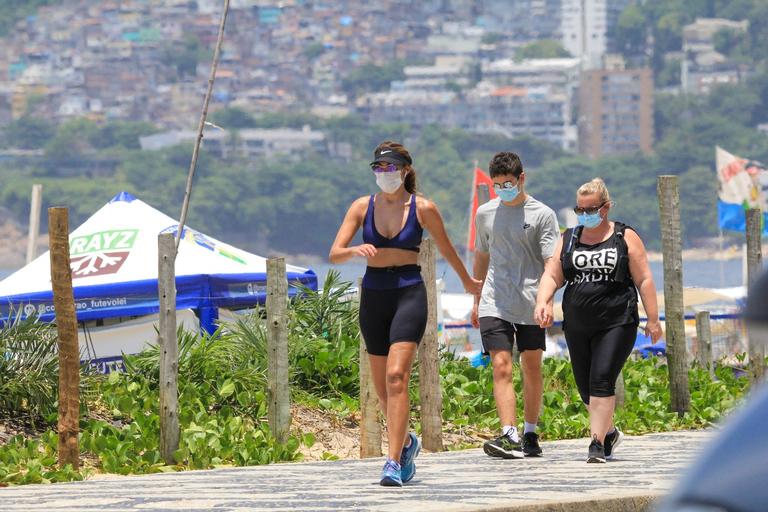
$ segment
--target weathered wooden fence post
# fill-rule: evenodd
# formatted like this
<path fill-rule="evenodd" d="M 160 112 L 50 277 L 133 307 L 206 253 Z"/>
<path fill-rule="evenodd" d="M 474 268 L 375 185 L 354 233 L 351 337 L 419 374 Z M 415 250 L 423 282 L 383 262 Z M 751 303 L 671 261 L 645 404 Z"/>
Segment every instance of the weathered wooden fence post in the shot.
<path fill-rule="evenodd" d="M 710 376 L 714 378 L 714 366 L 712 352 L 712 343 L 710 317 L 709 311 L 698 311 L 696 315 L 697 351 L 697 363 L 703 368 L 708 369 Z"/>
<path fill-rule="evenodd" d="M 420 262 L 422 275 L 427 291 L 428 314 L 426 329 L 418 350 L 419 368 L 419 388 L 421 407 L 421 418 L 423 445 L 426 449 L 434 452 L 443 450 L 442 437 L 442 394 L 439 370 L 439 356 L 437 334 L 437 298 L 436 275 L 436 257 L 434 240 L 426 239 L 421 243 Z"/>
<path fill-rule="evenodd" d="M 74 469 L 79 469 L 79 400 L 80 368 L 78 336 L 71 274 L 68 225 L 68 210 L 64 208 L 48 208 L 51 279 L 54 302 L 55 318 L 58 336 L 59 382 L 58 429 L 59 439 L 58 446 L 60 467 L 70 463 Z"/>
<path fill-rule="evenodd" d="M 26 264 L 30 263 L 35 259 L 39 234 L 39 230 L 41 211 L 41 205 L 42 185 L 38 184 L 34 184 L 32 188 L 30 208 L 28 240 L 26 258 Z"/>
<path fill-rule="evenodd" d="M 682 246 L 678 183 L 678 176 L 658 176 L 657 181 L 657 193 L 659 202 L 663 255 L 666 341 L 670 389 L 671 409 L 681 415 L 689 409 L 690 401 L 684 320 L 683 288 L 682 281 Z"/>
<path fill-rule="evenodd" d="M 747 270 L 748 282 L 749 289 L 762 271 L 762 248 L 761 244 L 762 230 L 762 213 L 760 209 L 750 208 L 746 213 Z M 765 374 L 765 353 L 762 345 L 754 342 L 750 338 L 749 343 L 749 365 L 753 384 L 760 382 Z"/>
<path fill-rule="evenodd" d="M 361 421 L 360 422 L 360 458 L 379 457 L 382 453 L 381 447 L 382 433 L 382 427 L 379 417 L 379 404 L 372 377 L 370 363 L 364 339 L 361 333 L 360 338 L 360 359 L 359 364 Z M 358 300 L 362 293 L 362 283 L 358 278 Z"/>
<path fill-rule="evenodd" d="M 175 240 L 172 233 L 158 234 L 158 281 L 159 319 L 158 342 L 160 349 L 160 387 L 159 391 L 160 407 L 160 453 L 166 464 L 171 465 L 176 463 L 174 452 L 178 450 L 180 437 L 178 393 L 178 344 L 176 320 L 175 260 L 176 252 Z"/>
<path fill-rule="evenodd" d="M 623 375 L 623 371 L 620 371 L 617 378 L 615 386 L 615 403 L 616 407 L 623 407 L 625 400 L 625 385 Z"/>
<path fill-rule="evenodd" d="M 288 288 L 285 259 L 281 258 L 269 258 L 267 262 L 267 296 L 266 300 L 268 345 L 268 398 L 269 402 L 268 415 L 269 426 L 275 438 L 282 442 L 286 441 L 289 431 L 291 418 L 290 413 L 290 402 L 288 360 Z"/>

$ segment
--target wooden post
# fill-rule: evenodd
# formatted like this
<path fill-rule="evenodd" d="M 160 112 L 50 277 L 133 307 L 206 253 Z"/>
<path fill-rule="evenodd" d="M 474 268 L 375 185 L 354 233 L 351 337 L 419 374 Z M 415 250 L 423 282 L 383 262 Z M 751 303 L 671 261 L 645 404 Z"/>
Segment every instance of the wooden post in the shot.
<path fill-rule="evenodd" d="M 79 348 L 71 272 L 68 233 L 68 212 L 66 208 L 49 208 L 49 233 L 51 280 L 54 300 L 55 318 L 58 336 L 59 384 L 58 428 L 59 439 L 58 446 L 60 467 L 70 463 L 74 469 L 79 469 L 79 391 L 80 377 Z"/>
<path fill-rule="evenodd" d="M 712 354 L 710 314 L 709 311 L 700 311 L 696 313 L 697 352 L 697 363 L 703 368 L 708 369 L 710 376 L 714 378 L 714 367 Z"/>
<path fill-rule="evenodd" d="M 288 286 L 286 274 L 285 258 L 270 258 L 267 262 L 267 296 L 266 300 L 268 345 L 268 397 L 269 401 L 268 416 L 269 425 L 275 438 L 280 442 L 285 442 L 288 436 L 291 418 L 290 413 L 290 406 L 288 360 Z"/>
<path fill-rule="evenodd" d="M 422 275 L 427 291 L 428 314 L 426 329 L 418 350 L 418 356 L 420 368 L 419 375 L 419 388 L 421 407 L 421 420 L 423 445 L 425 449 L 435 452 L 443 450 L 442 437 L 442 396 L 439 369 L 439 359 L 437 333 L 437 298 L 436 275 L 436 254 L 434 240 L 426 239 L 421 243 L 420 262 Z"/>
<path fill-rule="evenodd" d="M 623 371 L 620 371 L 617 378 L 615 386 L 615 403 L 616 407 L 623 407 L 625 400 L 625 385 L 623 377 Z"/>
<path fill-rule="evenodd" d="M 382 427 L 379 418 L 379 406 L 377 396 L 371 375 L 370 363 L 365 343 L 361 333 L 360 340 L 360 359 L 359 363 L 360 393 L 360 408 L 361 412 L 360 429 L 360 458 L 378 457 L 382 455 L 381 445 L 382 435 Z M 358 280 L 358 300 L 362 291 L 361 280 Z"/>
<path fill-rule="evenodd" d="M 657 193 L 659 201 L 663 256 L 666 341 L 670 389 L 671 409 L 681 415 L 689 409 L 690 403 L 684 322 L 682 271 L 682 244 L 679 201 L 678 180 L 677 176 L 659 176 L 657 180 Z"/>
<path fill-rule="evenodd" d="M 29 231 L 26 258 L 26 264 L 30 263 L 35 259 L 38 240 L 41 209 L 41 205 L 42 185 L 38 184 L 34 184 L 32 188 L 30 208 L 29 225 Z"/>
<path fill-rule="evenodd" d="M 160 349 L 160 387 L 159 391 L 160 407 L 160 453 L 167 465 L 177 464 L 173 453 L 178 450 L 180 436 L 178 394 L 178 340 L 176 330 L 176 313 L 175 260 L 176 250 L 174 237 L 172 233 L 158 234 L 158 276 L 159 322 L 158 342 Z"/>
<path fill-rule="evenodd" d="M 761 245 L 762 229 L 762 213 L 760 209 L 751 208 L 746 211 L 746 235 L 747 257 L 747 273 L 748 287 L 751 289 L 754 282 L 760 274 L 762 270 L 762 249 Z M 762 380 L 765 373 L 765 354 L 763 346 L 759 343 L 754 343 L 750 338 L 749 343 L 749 364 L 751 372 L 752 382 L 754 384 Z"/>

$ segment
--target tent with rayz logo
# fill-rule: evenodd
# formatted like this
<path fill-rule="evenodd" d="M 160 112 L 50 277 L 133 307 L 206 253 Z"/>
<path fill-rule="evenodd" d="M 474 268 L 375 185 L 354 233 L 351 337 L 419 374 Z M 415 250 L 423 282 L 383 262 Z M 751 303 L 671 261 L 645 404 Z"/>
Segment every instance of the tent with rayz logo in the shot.
<path fill-rule="evenodd" d="M 125 192 L 121 192 L 70 234 L 70 254 L 76 313 L 79 323 L 88 322 L 94 331 L 106 326 L 138 329 L 137 324 L 148 324 L 152 336 L 159 308 L 158 295 L 158 233 L 178 233 L 178 222 Z M 179 325 L 197 325 L 210 333 L 214 330 L 220 308 L 229 309 L 247 308 L 266 302 L 266 259 L 223 243 L 185 226 L 175 265 L 178 310 L 190 310 L 195 314 L 180 312 Z M 50 257 L 48 252 L 0 282 L 0 322 L 18 315 L 25 317 L 34 314 L 44 321 L 54 320 L 54 312 L 50 278 Z M 289 265 L 286 269 L 290 295 L 295 295 L 299 284 L 317 290 L 317 278 L 314 271 Z M 115 348 L 103 348 L 94 342 L 91 347 L 97 358 L 121 355 Z M 121 351 L 129 354 L 136 349 L 132 345 Z M 138 342 L 139 349 L 148 340 Z"/>

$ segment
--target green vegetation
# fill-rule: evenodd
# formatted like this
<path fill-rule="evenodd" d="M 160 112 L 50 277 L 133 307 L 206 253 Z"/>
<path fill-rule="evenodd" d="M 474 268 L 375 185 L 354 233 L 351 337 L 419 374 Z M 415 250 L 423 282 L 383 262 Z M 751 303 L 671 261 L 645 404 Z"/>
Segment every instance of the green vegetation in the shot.
<path fill-rule="evenodd" d="M 406 63 L 401 60 L 393 60 L 381 66 L 371 63 L 367 63 L 351 71 L 342 81 L 342 87 L 347 94 L 355 96 L 369 92 L 373 92 L 385 90 L 389 88 L 391 82 L 395 80 L 401 80 L 405 77 L 403 69 Z"/>
<path fill-rule="evenodd" d="M 515 60 L 546 58 L 552 58 L 571 57 L 571 55 L 562 45 L 559 41 L 547 39 L 541 39 L 527 44 L 516 51 Z"/>
<path fill-rule="evenodd" d="M 83 469 L 57 468 L 56 389 L 57 362 L 52 327 L 29 320 L 5 328 L 0 334 L 5 367 L 0 368 L 0 418 L 24 418 L 37 426 L 38 436 L 31 438 L 16 436 L 0 447 L 0 485 L 80 480 L 97 471 L 121 474 L 162 472 L 228 466 L 252 465 L 300 459 L 299 447 L 314 444 L 313 433 L 293 431 L 285 444 L 276 443 L 267 426 L 266 372 L 267 364 L 265 319 L 258 311 L 208 337 L 179 332 L 179 392 L 181 439 L 175 465 L 166 465 L 159 454 L 159 349 L 154 346 L 137 355 L 125 357 L 125 372 L 101 376 L 85 373 L 82 415 L 80 423 Z M 346 299 L 351 284 L 339 282 L 337 273 L 328 273 L 324 292 L 310 292 L 291 306 L 289 328 L 289 367 L 293 402 L 331 414 L 353 423 L 359 419 L 359 332 L 356 301 Z M 735 376 L 731 367 L 717 367 L 717 379 L 712 381 L 707 371 L 696 367 L 689 372 L 692 392 L 691 411 L 680 417 L 669 411 L 668 371 L 663 361 L 653 359 L 630 361 L 624 369 L 626 395 L 625 406 L 617 411 L 617 422 L 625 432 L 632 434 L 709 426 L 719 421 L 746 396 L 749 379 Z M 499 428 L 493 400 L 491 368 L 476 368 L 444 351 L 440 364 L 445 430 L 477 432 L 477 445 Z M 588 433 L 588 415 L 578 396 L 568 360 L 548 359 L 544 363 L 544 407 L 540 423 L 543 440 L 582 437 Z M 418 429 L 418 365 L 410 388 L 413 428 Z M 520 370 L 516 366 L 513 379 L 523 409 Z M 31 340 L 39 340 L 43 350 Z"/>
<path fill-rule="evenodd" d="M 723 1 L 701 0 L 649 0 L 628 6 L 620 16 L 615 35 L 618 49 L 631 62 L 650 64 L 656 76 L 665 68 L 664 54 L 682 50 L 682 29 L 686 25 L 694 22 L 696 18 L 723 18 L 733 20 L 751 20 L 746 36 L 737 36 L 733 34 L 722 34 L 717 37 L 718 50 L 730 56 L 740 56 L 739 60 L 756 64 L 765 60 L 768 46 L 768 26 L 755 20 L 765 19 L 768 14 L 768 4 L 763 0 L 737 0 Z M 648 41 L 653 41 L 652 47 L 648 47 Z"/>
<path fill-rule="evenodd" d="M 324 120 L 305 113 L 254 115 L 234 107 L 214 113 L 211 120 L 237 136 L 237 130 L 250 127 L 305 126 L 324 131 L 331 146 L 347 143 L 353 151 L 349 159 L 334 158 L 312 151 L 252 160 L 218 160 L 202 149 L 189 217 L 190 226 L 253 251 L 325 255 L 349 204 L 356 198 L 376 190 L 368 168 L 373 148 L 382 140 L 406 140 L 414 157 L 420 191 L 439 205 L 454 243 L 462 246 L 466 232 L 473 160 L 483 169 L 496 151 L 511 149 L 521 154 L 528 174 L 528 191 L 555 209 L 572 206 L 576 187 L 597 175 L 604 178 L 617 204 L 613 215 L 618 219 L 630 219 L 651 248 L 659 248 L 658 208 L 654 183 L 658 174 L 680 174 L 685 245 L 717 234 L 714 146 L 718 144 L 735 153 L 762 161 L 768 160 L 768 140 L 751 127 L 768 117 L 768 75 L 758 75 L 743 85 L 719 87 L 710 96 L 696 97 L 657 96 L 656 107 L 656 156 L 632 155 L 594 160 L 571 155 L 547 143 L 526 137 L 515 139 L 430 126 L 415 134 L 408 125 L 379 124 L 369 125 L 357 116 Z M 0 202 L 23 219 L 27 217 L 31 183 L 44 184 L 44 207 L 57 204 L 70 208 L 71 225 L 78 225 L 121 190 L 129 191 L 152 206 L 174 216 L 180 207 L 191 153 L 191 144 L 159 151 L 138 151 L 138 137 L 157 130 L 147 123 L 112 122 L 99 125 L 87 120 L 68 121 L 57 128 L 43 121 L 24 118 L 15 123 L 34 127 L 35 136 L 18 141 L 21 131 L 5 130 L 5 145 L 43 147 L 46 157 L 0 164 Z M 312 230 L 307 230 L 307 219 L 312 219 Z"/>
<path fill-rule="evenodd" d="M 308 126 L 324 132 L 338 156 L 331 157 L 312 151 L 242 161 L 215 159 L 203 147 L 190 209 L 190 225 L 223 240 L 257 252 L 325 255 L 348 206 L 355 198 L 377 190 L 367 167 L 373 148 L 384 139 L 404 141 L 414 156 L 420 191 L 439 205 L 452 240 L 461 247 L 467 232 L 469 191 L 474 160 L 484 169 L 495 151 L 512 150 L 521 154 L 528 176 L 528 191 L 555 209 L 572 206 L 577 186 L 598 175 L 604 178 L 616 202 L 614 217 L 632 222 L 652 250 L 660 247 L 655 183 L 657 174 L 679 174 L 684 244 L 689 247 L 717 234 L 717 183 L 714 171 L 714 145 L 719 145 L 738 155 L 768 162 L 768 140 L 754 126 L 768 122 L 768 27 L 753 20 L 746 34 L 723 30 L 714 37 L 717 50 L 755 69 L 755 73 L 742 85 L 717 87 L 707 96 L 656 94 L 654 115 L 655 153 L 589 160 L 527 137 L 515 139 L 430 126 L 417 132 L 408 125 L 369 122 L 356 115 L 324 120 L 303 111 L 257 115 L 236 107 L 211 112 L 211 120 L 236 138 L 240 129 Z M 189 145 L 153 152 L 139 151 L 138 137 L 159 130 L 149 124 L 115 120 L 101 124 L 76 119 L 57 126 L 30 113 L 4 127 L 0 147 L 44 150 L 45 157 L 0 162 L 0 204 L 12 210 L 22 223 L 27 217 L 31 183 L 44 183 L 44 204 L 69 206 L 72 225 L 77 225 L 123 189 L 174 217 L 179 210 L 192 149 Z M 679 56 L 666 54 L 681 50 L 682 27 L 701 16 L 757 20 L 766 18 L 768 4 L 760 0 L 717 2 L 705 0 L 650 0 L 630 5 L 620 17 L 615 39 L 631 66 L 652 65 L 658 86 L 675 86 L 680 80 Z M 403 78 L 404 61 L 391 61 L 382 66 L 367 64 L 348 74 L 343 87 L 350 97 L 387 88 L 392 80 Z M 190 39 L 164 50 L 178 75 L 193 72 L 192 63 L 200 58 L 199 44 Z M 518 56 L 565 56 L 558 42 L 544 40 L 522 47 Z M 317 45 L 306 48 L 311 55 L 320 50 Z M 448 88 L 463 93 L 455 83 Z M 16 1 L 14 12 L 24 7 Z"/>

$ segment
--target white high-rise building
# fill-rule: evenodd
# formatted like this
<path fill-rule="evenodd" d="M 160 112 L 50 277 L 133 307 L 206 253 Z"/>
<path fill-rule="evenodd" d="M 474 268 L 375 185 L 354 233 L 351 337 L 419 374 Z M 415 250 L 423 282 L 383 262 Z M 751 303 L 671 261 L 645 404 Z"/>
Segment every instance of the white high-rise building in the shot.
<path fill-rule="evenodd" d="M 621 13 L 633 0 L 562 0 L 561 23 L 562 38 L 563 46 L 574 56 L 582 58 L 583 65 L 587 69 L 602 68 L 602 59 L 606 52 L 611 51 L 611 39 L 619 17 Z"/>

